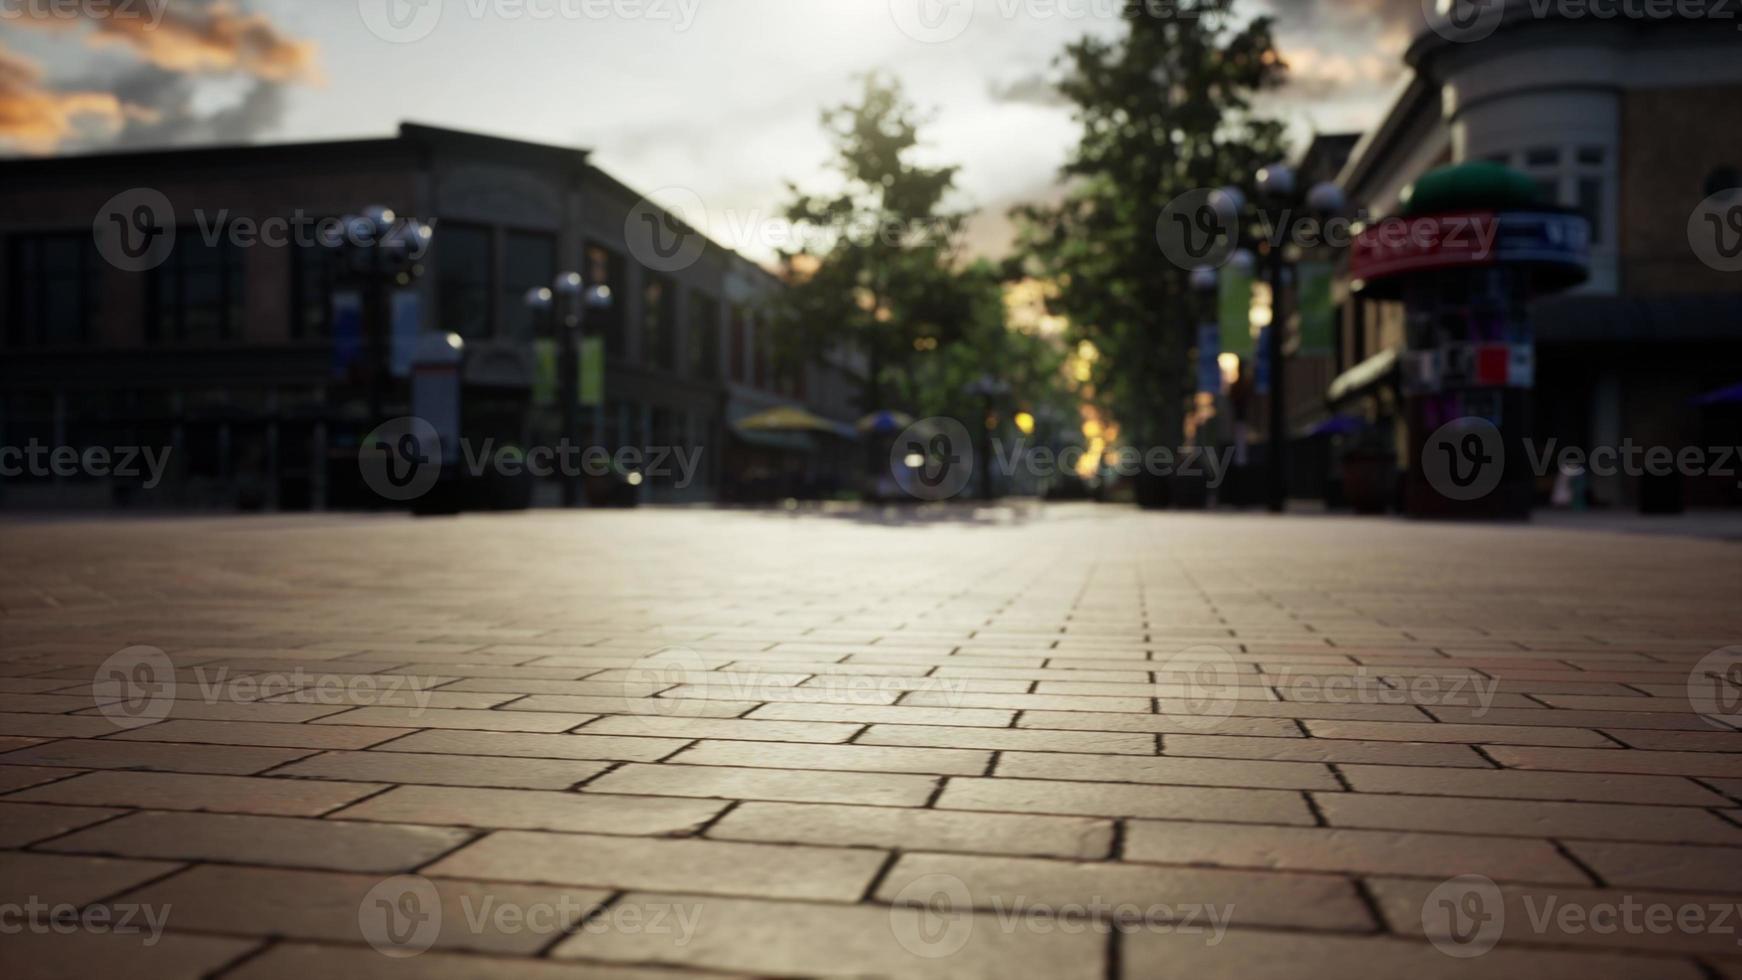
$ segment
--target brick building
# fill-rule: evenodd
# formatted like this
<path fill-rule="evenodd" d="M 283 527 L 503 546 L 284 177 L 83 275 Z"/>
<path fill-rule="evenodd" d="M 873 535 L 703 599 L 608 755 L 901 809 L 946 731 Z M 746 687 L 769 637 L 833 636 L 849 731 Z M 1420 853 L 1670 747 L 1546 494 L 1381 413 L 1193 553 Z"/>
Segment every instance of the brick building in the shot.
<path fill-rule="evenodd" d="M 780 284 L 754 263 L 694 233 L 588 162 L 587 152 L 407 124 L 393 137 L 341 142 L 174 150 L 0 161 L 0 445 L 173 446 L 168 480 L 139 501 L 152 506 L 326 508 L 358 503 L 356 445 L 371 426 L 367 361 L 321 233 L 343 216 L 381 205 L 434 226 L 434 235 L 410 279 L 391 288 L 391 338 L 383 340 L 384 418 L 409 412 L 408 351 L 421 332 L 453 333 L 463 339 L 463 429 L 468 437 L 532 445 L 558 436 L 557 413 L 540 384 L 554 327 L 524 302 L 525 293 L 569 269 L 613 290 L 613 305 L 588 314 L 587 331 L 605 339 L 603 404 L 581 408 L 577 441 L 615 447 L 687 446 L 702 449 L 694 481 L 648 480 L 645 500 L 708 499 L 718 494 L 733 455 L 752 448 L 728 423 L 758 408 L 803 403 L 812 391 L 824 393 L 811 409 L 845 423 L 851 416 L 852 367 L 814 366 L 798 376 L 778 376 L 756 309 Z M 142 188 L 175 230 L 173 246 L 143 269 L 105 243 L 107 222 L 124 232 Z M 110 480 L 27 476 L 0 487 L 8 505 L 106 501 L 119 490 Z M 639 212 L 701 243 L 679 263 L 642 260 L 631 240 Z M 812 444 L 779 449 L 801 455 L 819 451 Z M 535 499 L 555 499 L 545 485 Z"/>

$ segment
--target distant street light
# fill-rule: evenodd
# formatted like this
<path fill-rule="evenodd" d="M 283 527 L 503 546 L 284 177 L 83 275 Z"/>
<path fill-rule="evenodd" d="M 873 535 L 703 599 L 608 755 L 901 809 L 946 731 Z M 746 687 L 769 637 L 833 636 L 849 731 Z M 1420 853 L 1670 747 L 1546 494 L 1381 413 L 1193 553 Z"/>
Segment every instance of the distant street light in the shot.
<path fill-rule="evenodd" d="M 525 293 L 524 301 L 527 307 L 539 315 L 555 314 L 554 323 L 559 345 L 558 370 L 562 441 L 575 435 L 577 425 L 576 411 L 579 399 L 577 334 L 583 331 L 587 311 L 608 309 L 614 303 L 610 288 L 603 285 L 585 286 L 583 277 L 577 272 L 558 273 L 551 287 L 533 287 Z M 561 478 L 562 507 L 573 507 L 578 498 L 574 475 L 564 472 Z"/>

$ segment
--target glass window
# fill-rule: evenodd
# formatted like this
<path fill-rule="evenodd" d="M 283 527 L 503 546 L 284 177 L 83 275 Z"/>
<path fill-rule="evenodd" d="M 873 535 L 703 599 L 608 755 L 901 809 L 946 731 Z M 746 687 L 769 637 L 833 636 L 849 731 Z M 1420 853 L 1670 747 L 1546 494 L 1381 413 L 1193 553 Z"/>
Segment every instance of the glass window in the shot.
<path fill-rule="evenodd" d="M 1561 154 L 1558 148 L 1537 147 L 1526 150 L 1526 167 L 1533 168 L 1558 167 L 1561 162 Z"/>
<path fill-rule="evenodd" d="M 293 339 L 317 339 L 329 337 L 331 333 L 332 295 L 334 290 L 336 254 L 333 250 L 311 243 L 294 246 L 289 250 L 292 264 L 292 302 L 290 334 Z"/>
<path fill-rule="evenodd" d="M 730 327 L 729 376 L 732 381 L 741 383 L 746 381 L 746 366 L 748 358 L 748 314 L 744 306 L 733 306 Z"/>
<path fill-rule="evenodd" d="M 643 363 L 675 371 L 675 291 L 666 277 L 647 273 L 642 296 L 641 323 L 641 336 L 643 347 Z"/>
<path fill-rule="evenodd" d="M 587 314 L 589 332 L 604 337 L 608 356 L 622 358 L 627 354 L 623 310 L 628 298 L 625 289 L 625 271 L 623 257 L 597 244 L 585 248 L 583 276 L 588 286 L 605 285 L 611 290 L 612 300 L 609 308 L 589 310 Z"/>
<path fill-rule="evenodd" d="M 210 343 L 232 340 L 240 334 L 243 314 L 243 252 L 224 235 L 209 239 L 193 227 L 179 230 L 174 247 L 166 261 L 150 273 L 147 288 L 147 339 L 155 342 Z"/>
<path fill-rule="evenodd" d="M 1602 147 L 1580 147 L 1577 151 L 1577 162 L 1582 166 L 1594 166 L 1599 167 L 1604 165 L 1606 161 L 1606 150 Z"/>
<path fill-rule="evenodd" d="M 491 279 L 493 271 L 491 233 L 486 227 L 444 222 L 438 224 L 433 246 L 435 250 L 440 329 L 471 339 L 491 337 L 493 330 Z"/>
<path fill-rule="evenodd" d="M 690 296 L 687 369 L 691 377 L 704 380 L 717 380 L 719 375 L 719 303 L 701 291 L 691 291 Z"/>
<path fill-rule="evenodd" d="M 55 346 L 88 342 L 101 297 L 101 264 L 91 235 L 72 233 L 12 237 L 8 250 L 9 296 L 6 337 L 11 346 Z"/>
<path fill-rule="evenodd" d="M 1560 182 L 1558 178 L 1550 177 L 1536 178 L 1537 196 L 1539 201 L 1544 204 L 1560 204 Z"/>
<path fill-rule="evenodd" d="M 550 313 L 537 314 L 526 306 L 525 297 L 529 289 L 551 286 L 556 276 L 556 246 L 554 237 L 548 234 L 511 232 L 506 237 L 501 300 L 505 324 L 504 337 L 515 340 L 527 340 L 535 336 L 555 336 L 555 319 Z"/>

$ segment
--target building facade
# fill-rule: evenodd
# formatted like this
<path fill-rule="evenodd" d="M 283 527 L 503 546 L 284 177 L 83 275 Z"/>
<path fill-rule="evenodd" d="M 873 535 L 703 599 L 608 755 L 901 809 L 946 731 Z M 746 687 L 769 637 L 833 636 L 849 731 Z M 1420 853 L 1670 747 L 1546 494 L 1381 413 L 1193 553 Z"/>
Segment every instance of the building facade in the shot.
<path fill-rule="evenodd" d="M 1715 437 L 1696 403 L 1700 396 L 1742 380 L 1742 275 L 1704 257 L 1695 233 L 1699 211 L 1715 194 L 1742 189 L 1742 57 L 1733 22 L 1673 14 L 1597 19 L 1511 1 L 1480 38 L 1462 37 L 1451 27 L 1424 31 L 1406 53 L 1412 76 L 1378 126 L 1361 140 L 1339 178 L 1355 208 L 1368 220 L 1397 214 L 1404 189 L 1434 167 L 1468 161 L 1501 162 L 1536 179 L 1540 201 L 1578 210 L 1592 226 L 1590 279 L 1578 289 L 1537 302 L 1530 311 L 1537 341 L 1533 437 L 1576 447 L 1685 446 Z M 1337 377 L 1328 396 L 1334 407 L 1383 419 L 1395 412 L 1396 353 L 1405 343 L 1402 304 L 1352 299 L 1344 283 Z M 1640 482 L 1623 473 L 1590 474 L 1590 496 L 1596 504 L 1631 505 L 1640 499 Z M 1735 503 L 1716 481 L 1693 481 L 1687 488 L 1689 503 Z"/>
<path fill-rule="evenodd" d="M 646 501 L 708 500 L 720 496 L 732 454 L 745 440 L 730 424 L 751 405 L 803 404 L 812 388 L 839 389 L 853 380 L 824 366 L 780 376 L 757 310 L 780 285 L 756 264 L 710 241 L 591 164 L 583 151 L 406 124 L 391 138 L 330 143 L 178 150 L 0 161 L 0 446 L 168 446 L 170 463 L 161 483 L 26 472 L 0 484 L 0 504 L 133 502 L 166 507 L 342 508 L 368 503 L 356 466 L 359 442 L 375 422 L 411 412 L 410 352 L 420 334 L 453 334 L 462 343 L 462 429 L 474 459 L 503 446 L 526 448 L 563 440 L 552 375 L 553 317 L 528 305 L 525 294 L 570 269 L 612 292 L 610 306 L 586 311 L 583 332 L 603 345 L 603 392 L 590 391 L 571 441 L 584 446 L 693 453 L 694 468 L 649 470 L 639 492 Z M 429 224 L 434 234 L 385 288 L 380 308 L 354 309 L 357 291 L 333 263 L 332 246 L 355 247 L 338 219 L 375 205 Z M 135 218 L 174 244 L 141 258 L 128 254 Z M 635 230 L 644 223 L 685 238 L 681 255 L 650 251 Z M 554 479 L 511 492 L 554 503 Z M 851 417 L 832 395 L 815 408 L 844 421 Z"/>

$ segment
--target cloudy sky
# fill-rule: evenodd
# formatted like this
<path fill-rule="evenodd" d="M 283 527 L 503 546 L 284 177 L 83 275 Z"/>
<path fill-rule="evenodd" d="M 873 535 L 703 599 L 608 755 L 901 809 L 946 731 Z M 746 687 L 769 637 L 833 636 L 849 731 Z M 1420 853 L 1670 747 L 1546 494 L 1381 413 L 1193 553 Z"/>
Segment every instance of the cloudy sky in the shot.
<path fill-rule="evenodd" d="M 713 236 L 754 253 L 765 250 L 743 232 L 780 208 L 786 180 L 809 183 L 827 157 L 817 112 L 852 95 L 855 76 L 874 69 L 894 74 L 935 118 L 926 131 L 929 156 L 961 164 L 965 201 L 990 215 L 975 228 L 978 248 L 997 252 L 1006 233 L 997 216 L 1012 204 L 1053 194 L 1055 171 L 1076 135 L 1068 114 L 1046 85 L 1062 47 L 1077 36 L 1118 32 L 1117 0 L 0 0 L 0 154 L 68 152 L 114 147 L 381 136 L 406 119 L 594 150 L 596 162 L 638 190 L 685 187 L 705 201 Z M 1376 119 L 1397 83 L 1400 50 L 1421 21 L 1421 0 L 1245 0 L 1244 13 L 1277 15 L 1280 44 L 1296 82 L 1273 106 L 1300 134 L 1365 128 Z"/>

